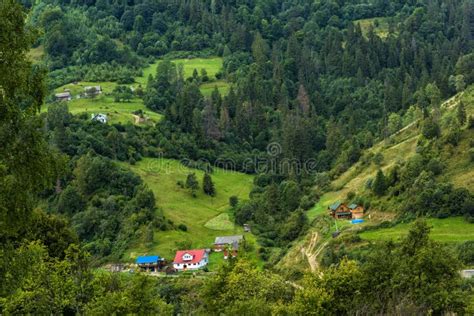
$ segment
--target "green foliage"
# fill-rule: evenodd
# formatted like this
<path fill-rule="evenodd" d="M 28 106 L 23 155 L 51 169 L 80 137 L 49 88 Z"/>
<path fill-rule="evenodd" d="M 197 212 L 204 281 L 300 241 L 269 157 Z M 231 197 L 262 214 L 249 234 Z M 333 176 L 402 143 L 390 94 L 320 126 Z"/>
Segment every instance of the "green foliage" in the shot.
<path fill-rule="evenodd" d="M 202 185 L 204 193 L 210 196 L 215 196 L 216 192 L 211 176 L 206 172 L 204 175 L 203 179 L 203 183 Z"/>
<path fill-rule="evenodd" d="M 474 263 L 474 241 L 466 241 L 458 246 L 459 260 L 465 265 L 473 265 Z"/>
<path fill-rule="evenodd" d="M 239 204 L 239 200 L 237 196 L 234 195 L 229 197 L 229 204 L 231 208 L 235 208 Z"/>
<path fill-rule="evenodd" d="M 133 97 L 133 93 L 131 89 L 129 88 L 130 87 L 117 85 L 114 89 L 112 93 L 114 97 L 114 101 L 117 102 L 121 102 L 121 101 L 125 102 L 129 102 Z"/>
<path fill-rule="evenodd" d="M 433 118 L 428 118 L 423 121 L 422 134 L 425 138 L 429 139 L 433 139 L 439 137 L 441 133 L 439 125 Z"/>
<path fill-rule="evenodd" d="M 464 126 L 465 123 L 467 118 L 465 106 L 463 102 L 461 101 L 457 107 L 456 110 L 456 115 L 458 122 L 461 125 L 459 126 Z"/>
<path fill-rule="evenodd" d="M 377 172 L 375 179 L 372 184 L 372 189 L 376 195 L 380 196 L 384 195 L 387 189 L 387 181 L 384 174 L 380 168 Z"/>
<path fill-rule="evenodd" d="M 195 173 L 191 173 L 187 175 L 185 186 L 186 184 L 186 188 L 188 188 L 191 192 L 194 198 L 196 196 L 196 192 L 199 188 L 199 184 L 196 177 Z"/>

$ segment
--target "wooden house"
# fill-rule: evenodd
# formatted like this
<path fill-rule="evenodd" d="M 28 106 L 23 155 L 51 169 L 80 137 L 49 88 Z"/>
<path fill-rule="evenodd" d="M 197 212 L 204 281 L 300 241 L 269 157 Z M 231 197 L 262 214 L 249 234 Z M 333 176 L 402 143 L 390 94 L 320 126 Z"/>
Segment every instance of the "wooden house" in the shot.
<path fill-rule="evenodd" d="M 338 201 L 329 206 L 328 209 L 330 213 L 331 216 L 337 219 L 341 219 L 345 218 L 346 219 L 350 219 L 352 218 L 352 214 L 349 208 L 346 204 L 342 203 Z"/>
<path fill-rule="evenodd" d="M 359 219 L 363 217 L 364 215 L 364 210 L 363 206 L 355 204 L 350 204 L 349 207 L 353 219 Z"/>
<path fill-rule="evenodd" d="M 236 235 L 234 236 L 223 236 L 217 237 L 215 238 L 214 247 L 214 251 L 218 252 L 222 251 L 227 248 L 232 248 L 232 250 L 238 250 L 239 243 L 244 239 L 243 235 Z"/>
<path fill-rule="evenodd" d="M 56 101 L 71 101 L 72 99 L 71 93 L 69 91 L 65 91 L 65 92 L 55 94 L 55 97 Z"/>

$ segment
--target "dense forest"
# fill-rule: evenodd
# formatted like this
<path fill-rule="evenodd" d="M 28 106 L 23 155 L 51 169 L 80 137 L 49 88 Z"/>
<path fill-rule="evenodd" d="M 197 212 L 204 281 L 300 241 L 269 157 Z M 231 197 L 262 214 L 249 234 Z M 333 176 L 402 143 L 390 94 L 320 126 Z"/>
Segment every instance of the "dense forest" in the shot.
<path fill-rule="evenodd" d="M 323 254 L 320 274 L 297 271 L 280 272 L 276 266 L 288 249 L 312 227 L 306 213 L 330 187 L 331 182 L 357 163 L 382 165 L 383 157 L 368 155 L 366 151 L 380 141 L 390 142 L 390 136 L 412 123 L 422 131 L 415 156 L 382 170 L 366 183 L 365 194 L 350 193 L 348 200 L 377 208 L 390 208 L 402 219 L 460 217 L 474 223 L 474 196 L 472 188 L 459 187 L 445 179 L 445 149 L 471 137 L 474 121 L 461 102 L 449 120 L 441 119 L 441 103 L 474 83 L 474 4 L 471 0 L 449 1 L 427 0 L 395 1 L 377 0 L 287 1 L 157 0 L 1 0 L 0 7 L 0 314 L 197 314 L 225 315 L 466 314 L 474 313 L 474 283 L 460 278 L 459 269 L 474 264 L 474 244 L 468 240 L 455 249 L 430 239 L 430 227 L 422 220 L 414 221 L 408 234 L 398 242 L 370 243 L 352 254 L 334 240 Z M 235 224 L 251 223 L 264 267 L 255 267 L 246 252 L 220 266 L 217 272 L 204 278 L 157 279 L 146 275 L 109 273 L 96 268 L 103 263 L 121 260 L 131 241 L 153 242 L 155 231 L 187 230 L 164 216 L 152 190 L 128 167 L 149 156 L 185 160 L 188 167 L 204 170 L 203 191 L 210 196 L 220 193 L 211 180 L 214 166 L 255 176 L 248 200 L 230 199 Z M 72 115 L 64 102 L 54 102 L 53 90 L 75 81 L 118 83 L 113 93 L 116 103 L 139 97 L 148 109 L 164 116 L 157 125 L 107 124 L 91 121 L 87 114 Z M 223 66 L 214 77 L 230 84 L 228 94 L 216 89 L 205 97 L 199 87 L 210 80 L 206 71 L 195 70 L 188 78 L 172 58 L 222 56 Z M 141 89 L 133 91 L 127 87 L 158 57 L 161 61 Z M 41 61 L 32 63 L 29 56 L 31 48 L 45 52 Z M 353 21 L 373 18 L 375 22 L 366 28 Z M 470 138 L 471 166 L 474 161 L 474 144 Z M 190 185 L 190 175 L 185 186 L 194 192 L 198 184 Z M 48 111 L 41 111 L 47 101 Z"/>

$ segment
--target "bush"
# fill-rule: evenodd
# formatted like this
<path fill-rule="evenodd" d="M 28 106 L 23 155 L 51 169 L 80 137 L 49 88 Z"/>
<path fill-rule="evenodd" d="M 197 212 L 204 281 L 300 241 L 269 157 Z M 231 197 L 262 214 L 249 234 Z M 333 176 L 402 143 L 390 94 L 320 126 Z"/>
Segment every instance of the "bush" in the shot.
<path fill-rule="evenodd" d="M 182 224 L 179 224 L 178 227 L 179 230 L 186 232 L 188 230 L 186 225 Z"/>
<path fill-rule="evenodd" d="M 312 208 L 315 204 L 316 202 L 314 196 L 310 195 L 306 195 L 304 196 L 303 196 L 300 202 L 300 207 L 304 210 L 308 210 Z"/>
<path fill-rule="evenodd" d="M 431 118 L 427 119 L 423 122 L 422 132 L 423 136 L 427 139 L 433 139 L 439 137 L 441 132 L 440 129 L 439 124 Z"/>
<path fill-rule="evenodd" d="M 474 241 L 466 241 L 458 247 L 459 258 L 464 264 L 469 265 L 474 265 Z"/>
<path fill-rule="evenodd" d="M 239 201 L 238 197 L 234 195 L 229 197 L 229 205 L 233 208 L 234 208 L 238 205 Z"/>

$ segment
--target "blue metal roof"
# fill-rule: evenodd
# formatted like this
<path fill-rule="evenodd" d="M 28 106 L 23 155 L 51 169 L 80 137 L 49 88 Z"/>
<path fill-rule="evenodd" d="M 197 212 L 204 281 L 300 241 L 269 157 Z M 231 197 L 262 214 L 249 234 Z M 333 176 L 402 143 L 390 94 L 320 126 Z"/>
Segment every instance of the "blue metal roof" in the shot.
<path fill-rule="evenodd" d="M 138 258 L 137 256 L 136 263 L 139 264 L 146 264 L 157 263 L 161 258 L 158 256 L 139 256 Z"/>

